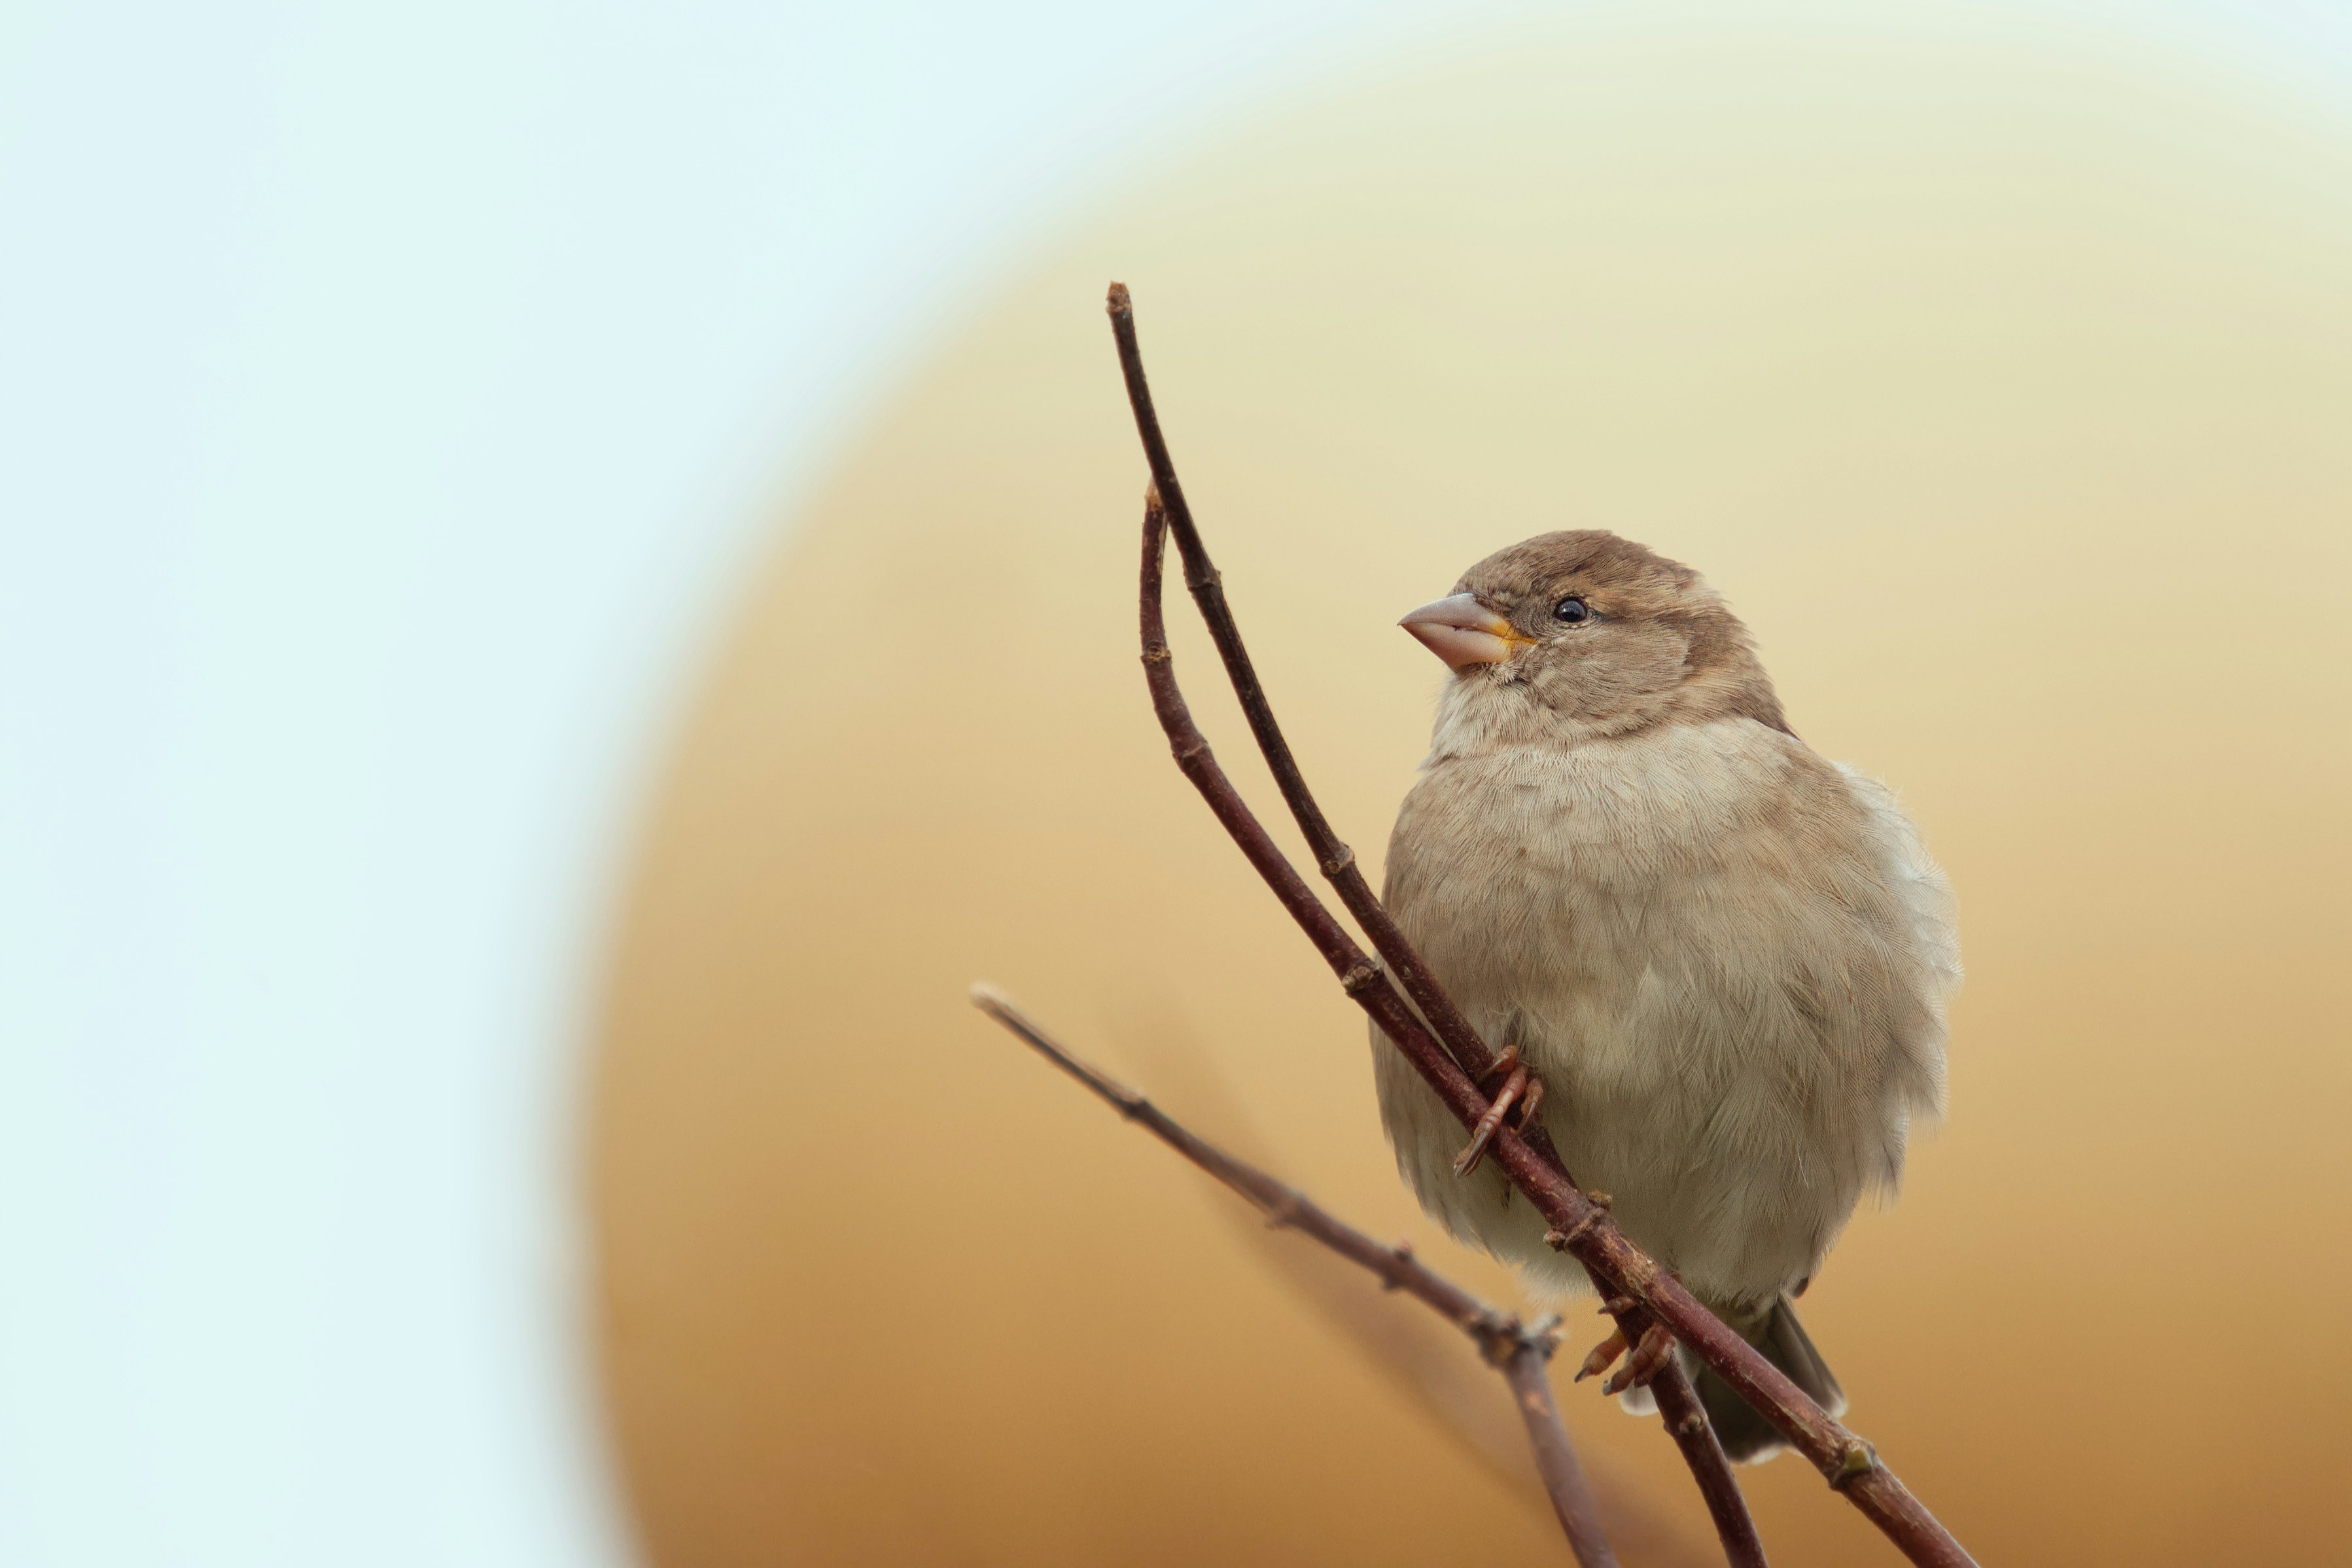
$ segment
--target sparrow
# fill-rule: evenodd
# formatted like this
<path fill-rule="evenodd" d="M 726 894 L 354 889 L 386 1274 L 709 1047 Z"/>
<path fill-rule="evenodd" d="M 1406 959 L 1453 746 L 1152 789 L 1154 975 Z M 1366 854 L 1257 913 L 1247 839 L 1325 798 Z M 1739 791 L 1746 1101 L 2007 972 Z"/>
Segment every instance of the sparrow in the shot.
<path fill-rule="evenodd" d="M 1492 555 L 1400 624 L 1449 665 L 1428 756 L 1399 813 L 1386 858 L 1385 903 L 1434 975 L 1492 1048 L 1515 1051 L 1546 1088 L 1535 1110 L 1580 1185 L 1607 1194 L 1622 1230 L 1833 1416 L 1845 1397 L 1792 1309 L 1864 1192 L 1893 1197 L 1912 1125 L 1943 1114 L 1947 1005 L 1960 975 L 1951 889 L 1887 787 L 1812 751 L 1790 728 L 1746 628 L 1696 571 L 1607 531 L 1545 533 Z M 1574 1260 L 1545 1245 L 1545 1222 L 1492 1165 L 1456 1175 L 1461 1126 L 1376 1029 L 1373 1042 L 1381 1112 L 1402 1173 L 1427 1212 L 1456 1237 L 1510 1262 L 1538 1294 L 1565 1295 L 1590 1287 Z M 1758 1462 L 1782 1446 L 1777 1432 L 1685 1351 L 1682 1357 L 1729 1457 Z M 1627 1407 L 1654 1407 L 1637 1387 Z"/>

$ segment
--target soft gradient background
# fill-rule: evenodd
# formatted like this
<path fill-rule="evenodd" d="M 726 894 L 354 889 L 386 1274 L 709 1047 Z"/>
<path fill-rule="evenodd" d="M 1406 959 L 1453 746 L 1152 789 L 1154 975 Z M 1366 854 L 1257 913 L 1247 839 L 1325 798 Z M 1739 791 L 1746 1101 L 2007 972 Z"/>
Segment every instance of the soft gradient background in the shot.
<path fill-rule="evenodd" d="M 1871 1436 L 1989 1561 L 2334 1562 L 2346 1533 L 2347 1034 L 2330 989 L 2344 962 L 2352 33 L 2333 9 L 2063 0 L 2022 6 L 1006 5 L 294 7 L 20 6 L 0 17 L 0 1558 L 29 1563 L 488 1563 L 1558 1558 L 1461 1347 L 1302 1258 L 967 1013 L 963 983 L 991 975 L 1088 1049 L 1350 1212 L 1508 1291 L 1409 1212 L 1377 1141 L 1353 1020 L 1173 774 L 1140 702 L 1126 616 L 1139 476 L 1097 306 L 1108 277 L 1133 283 L 1178 453 L 1308 767 L 1368 855 L 1410 775 L 1438 673 L 1389 623 L 1496 543 L 1568 520 L 1613 525 L 1705 567 L 1756 624 L 1801 730 L 1900 785 L 1959 884 L 1972 976 L 1956 1023 L 1953 1125 L 1920 1150 L 1903 1207 L 1860 1220 L 1808 1304 Z M 1657 1434 L 1578 1395 L 1570 1416 L 1649 1561 L 1679 1561 L 1694 1514 Z M 1781 1561 L 1885 1561 L 1886 1552 L 1787 1460 L 1751 1478 Z M 1247 758 L 1192 643 L 1191 683 L 1237 768 Z M 919 1171 L 868 1152 L 877 1117 L 930 1151 Z"/>
<path fill-rule="evenodd" d="M 1335 818 L 1374 852 L 1420 752 L 1440 669 L 1391 624 L 1486 550 L 1546 527 L 1611 525 L 1703 566 L 1751 619 L 1801 732 L 1897 782 L 1957 882 L 1972 976 L 1954 1023 L 1951 1125 L 1919 1149 L 1900 1210 L 1859 1221 L 1806 1304 L 1868 1434 L 1989 1563 L 2340 1562 L 2352 1521 L 2352 1356 L 2336 1325 L 2352 1280 L 2352 1038 L 2340 1009 L 2352 762 L 2352 146 L 2324 116 L 2178 60 L 2037 28 L 1844 12 L 1806 26 L 1602 15 L 1358 78 L 1287 103 L 1054 233 L 1028 270 L 940 330 L 935 356 L 850 448 L 743 614 L 678 747 L 622 927 L 594 1134 L 606 1361 L 632 1490 L 660 1562 L 1393 1562 L 1539 1559 L 1548 1531 L 1234 1240 L 1221 1197 L 964 1009 L 962 983 L 984 975 L 1213 1128 L 1234 1125 L 1328 1201 L 1444 1255 L 1398 1190 L 1376 1125 L 1360 1021 L 1168 764 L 1133 665 L 1133 550 L 1140 473 L 1097 300 L 1108 276 L 1133 285 L 1164 419 L 1267 679 Z M 1787 1562 L 1884 1562 L 1890 1553 L 1798 1462 L 1753 1473 L 1767 1535 Z M 1622 1485 L 1694 1520 L 1661 1436 L 1576 1394 L 1575 1424 Z M 1222 685 L 1196 643 L 1179 653 L 1205 711 Z"/>

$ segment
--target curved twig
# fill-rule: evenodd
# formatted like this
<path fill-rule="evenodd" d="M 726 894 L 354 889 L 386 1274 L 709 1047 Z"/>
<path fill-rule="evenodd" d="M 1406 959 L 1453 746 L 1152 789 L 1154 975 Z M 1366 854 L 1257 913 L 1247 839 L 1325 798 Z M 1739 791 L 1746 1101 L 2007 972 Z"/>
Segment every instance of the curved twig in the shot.
<path fill-rule="evenodd" d="M 1127 392 L 1150 471 L 1185 570 L 1186 582 L 1270 771 L 1321 871 L 1427 1024 L 1463 1070 L 1482 1083 L 1498 1060 L 1444 990 L 1369 886 L 1351 848 L 1341 841 L 1317 802 L 1273 712 L 1172 464 L 1143 366 L 1128 290 L 1114 282 L 1107 303 Z M 1682 1369 L 1670 1364 L 1652 1380 L 1661 1413 L 1695 1477 L 1732 1568 L 1765 1568 L 1767 1558 L 1738 1481 Z M 1565 1177 L 1573 1180 L 1544 1125 L 1537 1122 L 1522 1130 L 1530 1145 Z M 1614 1314 L 1626 1343 L 1638 1345 L 1654 1320 L 1637 1305 Z M 1472 1151 L 1483 1150 L 1498 1121 L 1492 1105 L 1473 1135 Z M 1604 1300 L 1624 1300 L 1596 1277 L 1593 1284 Z"/>
<path fill-rule="evenodd" d="M 1370 889 L 1350 848 L 1339 839 L 1310 791 L 1274 716 L 1175 472 L 1144 371 L 1128 290 L 1113 283 L 1108 305 L 1127 390 L 1153 481 L 1186 569 L 1186 580 L 1266 762 L 1320 868 L 1456 1062 L 1475 1081 L 1486 1078 L 1497 1059 L 1444 992 Z M 1695 1477 L 1732 1568 L 1765 1568 L 1767 1558 L 1738 1484 L 1682 1369 L 1670 1364 L 1652 1382 L 1661 1412 Z M 1636 1304 L 1615 1314 L 1627 1343 L 1639 1343 L 1653 1319 Z M 1568 1172 L 1547 1132 L 1538 1123 L 1525 1134 L 1538 1152 L 1567 1177 Z M 1622 1299 L 1594 1280 L 1603 1299 Z M 1276 889 L 1297 912 L 1290 895 Z"/>
<path fill-rule="evenodd" d="M 1953 1568 L 1973 1561 L 1863 1440 L 1833 1419 L 1620 1233 L 1608 1213 L 1577 1188 L 1556 1156 L 1507 1126 L 1493 1140 L 1493 1155 L 1552 1228 L 1547 1239 L 1584 1264 L 1609 1296 L 1643 1305 L 1747 1400 L 1915 1563 Z M 1165 535 L 1177 527 L 1166 497 L 1181 498 L 1144 378 L 1127 289 L 1114 283 L 1108 302 L 1137 423 L 1155 474 L 1146 509 L 1139 608 L 1142 657 L 1155 708 L 1178 765 L 1354 998 L 1466 1129 L 1475 1126 L 1490 1104 L 1470 1072 L 1427 1026 L 1313 894 L 1234 789 L 1195 725 L 1176 682 L 1166 641 L 1160 587 Z M 1262 711 L 1268 757 L 1289 755 L 1248 664 L 1186 507 L 1179 538 L 1197 599 L 1206 595 L 1219 607 L 1211 632 L 1234 650 L 1227 664 L 1255 722 Z M 1412 988 L 1444 994 L 1415 956 L 1407 968 Z M 1391 924 L 1385 930 L 1402 954 L 1412 950 Z M 1349 869 L 1351 855 L 1334 868 L 1335 877 Z M 1462 1035 L 1484 1049 L 1465 1023 Z"/>

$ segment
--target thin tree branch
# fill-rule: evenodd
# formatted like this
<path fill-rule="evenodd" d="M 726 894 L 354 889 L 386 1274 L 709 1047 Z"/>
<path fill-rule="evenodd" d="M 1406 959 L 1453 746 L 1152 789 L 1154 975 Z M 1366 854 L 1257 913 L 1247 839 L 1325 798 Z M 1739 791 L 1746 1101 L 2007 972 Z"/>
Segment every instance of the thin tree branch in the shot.
<path fill-rule="evenodd" d="M 1319 868 L 1431 1030 L 1463 1070 L 1483 1083 L 1496 1064 L 1496 1056 L 1446 993 L 1368 884 L 1352 849 L 1341 841 L 1316 800 L 1271 708 L 1172 464 L 1142 363 L 1129 293 L 1114 282 L 1107 303 L 1127 392 L 1153 482 L 1184 565 L 1187 586 L 1215 645 L 1256 742 Z M 1711 1433 L 1703 1444 L 1675 1434 L 1711 1512 L 1732 1568 L 1765 1568 L 1764 1550 L 1728 1462 Z M 1663 1387 L 1662 1413 L 1670 1406 L 1705 1416 L 1681 1367 L 1669 1364 L 1651 1380 Z M 1572 1181 L 1548 1130 L 1538 1122 L 1522 1132 L 1538 1154 Z M 1627 1344 L 1638 1346 L 1652 1318 L 1634 1308 L 1615 1316 Z M 1594 1285 L 1605 1301 L 1623 1299 L 1595 1278 Z"/>
<path fill-rule="evenodd" d="M 1558 1339 L 1544 1324 L 1531 1327 L 1480 1301 L 1422 1264 L 1406 1245 L 1387 1246 L 1342 1221 L 1295 1188 L 1199 1137 L 1142 1095 L 1079 1059 L 1028 1018 L 1003 992 L 976 984 L 970 994 L 975 1006 L 1108 1103 L 1255 1206 L 1274 1224 L 1297 1231 L 1375 1275 L 1386 1290 L 1399 1291 L 1420 1301 L 1462 1329 L 1505 1377 L 1528 1434 L 1539 1475 L 1576 1559 L 1583 1568 L 1619 1568 L 1599 1521 L 1599 1509 L 1567 1434 L 1550 1389 L 1547 1367 Z"/>
<path fill-rule="evenodd" d="M 1730 1385 L 1916 1563 L 1948 1568 L 1973 1561 L 1864 1442 L 1820 1409 L 1793 1384 L 1622 1234 L 1605 1209 L 1579 1190 L 1559 1165 L 1507 1125 L 1492 1141 L 1493 1156 L 1550 1225 L 1548 1242 L 1579 1259 L 1610 1293 L 1647 1307 L 1680 1341 Z M 1154 706 L 1179 766 L 1359 1003 L 1467 1130 L 1489 1107 L 1484 1092 L 1307 888 L 1232 786 L 1194 723 L 1174 678 L 1160 606 L 1163 542 L 1171 524 L 1157 471 L 1146 510 L 1139 614 L 1143 662 Z M 1124 286 L 1113 285 L 1108 303 L 1139 431 L 1157 467 L 1170 466 L 1136 350 L 1129 298 Z"/>
<path fill-rule="evenodd" d="M 1186 584 L 1208 629 L 1262 753 L 1322 873 L 1433 1030 L 1465 1071 L 1481 1080 L 1493 1065 L 1495 1055 L 1438 983 L 1369 886 L 1351 848 L 1340 840 L 1309 790 L 1259 681 L 1172 465 L 1145 376 L 1128 290 L 1114 282 L 1108 304 L 1125 382 L 1149 466 L 1185 570 Z"/>
<path fill-rule="evenodd" d="M 1156 490 L 1147 503 L 1139 595 L 1144 667 L 1149 686 L 1177 764 L 1332 968 L 1341 983 L 1467 1126 L 1475 1125 L 1488 1103 L 1468 1074 L 1445 1052 L 1382 975 L 1379 965 L 1361 952 L 1296 872 L 1231 784 L 1196 726 L 1176 682 L 1165 634 L 1161 589 L 1166 516 Z M 1704 1447 L 1676 1439 L 1692 1466 L 1733 1568 L 1764 1568 L 1760 1545 L 1722 1450 L 1710 1434 Z M 1580 1236 L 1614 1228 L 1605 1212 L 1576 1189 L 1554 1154 L 1546 1161 L 1517 1134 L 1506 1128 L 1495 1141 L 1498 1158 L 1507 1146 L 1540 1164 L 1559 1192 L 1567 1227 L 1582 1226 Z M 1578 1253 L 1599 1284 L 1604 1301 L 1626 1301 L 1618 1313 L 1633 1344 L 1650 1320 L 1640 1312 L 1643 1302 L 1621 1279 Z M 1696 1402 L 1680 1368 L 1669 1363 L 1654 1381 L 1683 1385 L 1677 1407 L 1696 1409 Z M 1569 1234 L 1561 1218 L 1538 1204 L 1556 1234 Z M 1538 1195 L 1520 1180 L 1532 1200 Z M 1518 1179 L 1507 1157 L 1504 1167 Z"/>
<path fill-rule="evenodd" d="M 1589 1565 L 1616 1562 L 1600 1533 L 1596 1505 L 1572 1448 L 1550 1385 L 1549 1364 L 1557 1336 L 1545 1334 L 1540 1347 L 1526 1339 L 1513 1345 L 1498 1364 L 1511 1390 L 1515 1405 L 1527 1429 L 1531 1454 L 1559 1520 L 1580 1563 Z"/>

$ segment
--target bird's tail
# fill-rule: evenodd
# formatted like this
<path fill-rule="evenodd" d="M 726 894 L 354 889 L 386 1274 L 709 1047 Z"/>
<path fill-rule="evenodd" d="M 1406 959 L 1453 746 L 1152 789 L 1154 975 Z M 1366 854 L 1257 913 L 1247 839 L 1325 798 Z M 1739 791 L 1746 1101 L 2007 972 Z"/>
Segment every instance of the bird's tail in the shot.
<path fill-rule="evenodd" d="M 1780 1296 L 1758 1322 L 1735 1324 L 1763 1355 L 1832 1416 L 1842 1415 L 1847 1406 L 1843 1391 L 1798 1318 L 1790 1298 Z M 1702 1365 L 1695 1369 L 1694 1379 L 1696 1393 L 1727 1457 L 1736 1462 L 1753 1463 L 1770 1458 L 1786 1445 L 1780 1434 L 1713 1371 Z"/>

